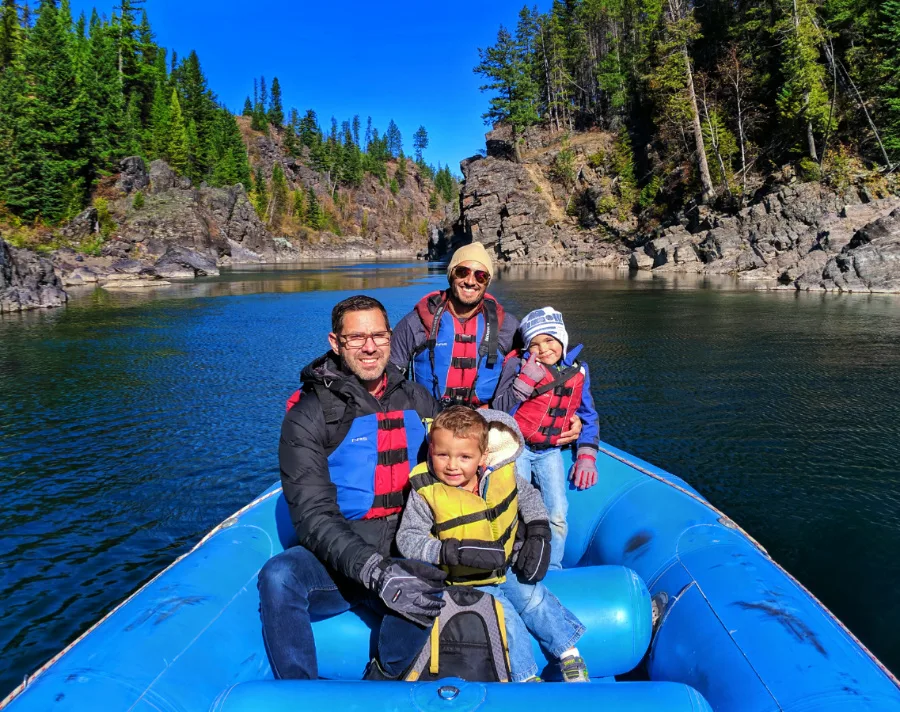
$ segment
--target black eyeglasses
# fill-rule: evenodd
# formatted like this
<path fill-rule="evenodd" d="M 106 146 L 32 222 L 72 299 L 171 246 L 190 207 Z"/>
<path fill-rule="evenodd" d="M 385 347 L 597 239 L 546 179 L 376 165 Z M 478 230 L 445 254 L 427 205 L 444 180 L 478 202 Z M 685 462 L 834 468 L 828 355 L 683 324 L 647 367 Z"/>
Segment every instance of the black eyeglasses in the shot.
<path fill-rule="evenodd" d="M 345 335 L 338 335 L 342 339 L 345 347 L 353 349 L 358 349 L 364 347 L 370 337 L 376 346 L 385 346 L 390 343 L 392 331 L 384 331 L 367 334 L 353 333 Z"/>
<path fill-rule="evenodd" d="M 490 279 L 490 275 L 487 271 L 481 270 L 472 270 L 469 266 L 459 265 L 453 269 L 452 276 L 457 279 L 466 279 L 470 274 L 474 273 L 474 277 L 477 283 L 482 285 L 487 284 Z"/>

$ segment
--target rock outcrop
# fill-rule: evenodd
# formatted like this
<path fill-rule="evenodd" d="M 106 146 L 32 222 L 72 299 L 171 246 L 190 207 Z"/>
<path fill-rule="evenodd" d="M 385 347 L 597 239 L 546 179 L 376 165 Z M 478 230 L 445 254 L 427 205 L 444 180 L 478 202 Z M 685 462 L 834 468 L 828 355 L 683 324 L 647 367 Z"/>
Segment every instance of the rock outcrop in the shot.
<path fill-rule="evenodd" d="M 584 264 L 610 266 L 622 265 L 627 261 L 629 252 L 622 245 L 609 241 L 606 233 L 579 230 L 574 221 L 568 218 L 554 200 L 552 191 L 540 172 L 529 165 L 490 155 L 486 157 L 474 157 L 462 162 L 461 166 L 465 180 L 461 197 L 461 230 L 468 240 L 476 240 L 495 250 L 500 260 L 514 264 Z M 506 143 L 494 138 L 493 151 L 507 157 L 513 151 Z"/>
<path fill-rule="evenodd" d="M 111 211 L 119 226 L 112 240 L 103 249 L 112 256 L 122 257 L 123 250 L 131 256 L 156 261 L 174 247 L 188 249 L 214 262 L 224 257 L 233 262 L 250 261 L 276 262 L 289 250 L 279 245 L 259 220 L 242 185 L 225 188 L 192 187 L 188 179 L 177 176 L 164 161 L 153 161 L 148 172 L 139 157 L 130 157 L 122 162 L 123 173 L 128 170 L 128 180 L 120 179 L 118 184 L 148 187 L 141 207 L 135 207 L 133 195 L 129 192 L 111 204 Z M 235 247 L 238 257 L 231 253 Z"/>
<path fill-rule="evenodd" d="M 428 255 L 435 257 L 465 241 L 478 240 L 493 249 L 501 262 L 606 265 L 660 273 L 675 272 L 715 275 L 734 275 L 764 288 L 783 289 L 859 291 L 900 291 L 899 198 L 864 185 L 839 192 L 821 183 L 798 183 L 792 171 L 784 170 L 758 191 L 753 203 L 736 213 L 721 213 L 699 205 L 678 216 L 667 216 L 674 224 L 644 234 L 635 216 L 617 214 L 615 180 L 604 157 L 614 148 L 614 136 L 592 131 L 567 138 L 532 127 L 515 141 L 507 128 L 499 126 L 486 135 L 487 156 L 469 158 L 461 164 L 465 179 L 461 200 L 461 217 L 453 236 L 432 238 Z M 568 150 L 568 176 L 562 175 L 560 153 Z"/>
<path fill-rule="evenodd" d="M 896 263 L 899 237 L 895 215 L 900 207 L 900 198 L 888 197 L 863 203 L 861 194 L 852 191 L 840 195 L 816 182 L 786 186 L 732 216 L 706 215 L 700 222 L 700 231 L 692 233 L 680 225 L 668 228 L 633 252 L 629 261 L 632 267 L 660 272 L 686 272 L 702 274 L 732 274 L 743 280 L 752 280 L 767 288 L 851 291 L 900 291 L 900 264 Z"/>
<path fill-rule="evenodd" d="M 0 237 L 0 313 L 21 311 L 38 308 L 58 307 L 66 304 L 68 297 L 50 261 L 29 250 L 13 248 Z"/>

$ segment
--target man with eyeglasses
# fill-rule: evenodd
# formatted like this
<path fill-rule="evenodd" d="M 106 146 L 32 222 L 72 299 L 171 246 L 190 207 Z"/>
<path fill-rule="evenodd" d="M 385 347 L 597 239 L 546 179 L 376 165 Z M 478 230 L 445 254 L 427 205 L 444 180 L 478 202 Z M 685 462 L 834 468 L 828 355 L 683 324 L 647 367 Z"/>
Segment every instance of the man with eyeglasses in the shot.
<path fill-rule="evenodd" d="M 440 596 L 445 574 L 431 565 L 395 558 L 394 540 L 411 470 L 425 456 L 425 421 L 435 416 L 440 407 L 423 387 L 407 380 L 389 361 L 392 335 L 384 306 L 375 299 L 360 295 L 342 301 L 333 308 L 329 351 L 302 370 L 302 392 L 289 408 L 282 426 L 279 454 L 283 491 L 300 543 L 269 560 L 260 572 L 258 582 L 264 643 L 275 678 L 317 679 L 318 671 L 311 618 L 331 617 L 362 603 L 383 615 L 378 641 L 378 662 L 370 663 L 366 676 L 375 679 L 396 679 L 409 665 L 427 640 L 430 625 L 444 604 Z"/>

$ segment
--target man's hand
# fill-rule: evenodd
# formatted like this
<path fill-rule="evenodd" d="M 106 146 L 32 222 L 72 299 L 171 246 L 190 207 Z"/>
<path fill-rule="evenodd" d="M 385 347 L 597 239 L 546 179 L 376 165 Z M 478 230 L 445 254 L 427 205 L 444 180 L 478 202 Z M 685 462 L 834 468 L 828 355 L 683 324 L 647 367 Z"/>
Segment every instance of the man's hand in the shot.
<path fill-rule="evenodd" d="M 577 415 L 573 415 L 569 423 L 569 429 L 562 432 L 556 446 L 564 446 L 576 441 L 580 435 L 583 425 L 581 420 Z"/>
<path fill-rule="evenodd" d="M 460 565 L 487 571 L 506 568 L 507 558 L 503 545 L 497 542 L 472 539 L 459 540 L 454 538 L 442 541 L 441 562 L 449 566 L 456 566 Z"/>
<path fill-rule="evenodd" d="M 513 389 L 519 399 L 524 401 L 531 397 L 537 384 L 544 378 L 545 370 L 543 366 L 536 358 L 532 357 L 525 359 L 524 356 L 520 372 L 513 384 Z"/>
<path fill-rule="evenodd" d="M 551 539 L 551 531 L 547 520 L 536 520 L 526 525 L 526 539 L 518 553 L 515 568 L 530 583 L 535 583 L 542 580 L 545 576 L 550 565 Z"/>
<path fill-rule="evenodd" d="M 377 594 L 388 608 L 423 626 L 430 626 L 434 618 L 439 615 L 444 603 L 440 595 L 444 588 L 446 573 L 431 565 L 416 561 L 391 558 L 384 558 L 376 567 L 369 584 L 371 589 Z"/>
<path fill-rule="evenodd" d="M 576 488 L 580 490 L 588 489 L 597 483 L 598 475 L 596 463 L 596 450 L 589 447 L 579 447 L 577 453 L 576 460 L 572 468 L 571 479 Z"/>

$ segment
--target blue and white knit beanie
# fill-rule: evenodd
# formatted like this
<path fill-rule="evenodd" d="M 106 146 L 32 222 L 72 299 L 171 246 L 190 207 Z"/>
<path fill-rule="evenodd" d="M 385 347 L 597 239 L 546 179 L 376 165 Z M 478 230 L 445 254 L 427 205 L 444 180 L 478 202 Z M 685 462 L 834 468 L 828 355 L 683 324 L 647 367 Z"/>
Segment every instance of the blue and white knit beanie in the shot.
<path fill-rule="evenodd" d="M 534 337 L 540 334 L 547 334 L 558 340 L 563 345 L 563 355 L 567 354 L 568 342 L 568 336 L 561 313 L 549 306 L 529 312 L 522 320 L 519 327 L 526 349 Z"/>

